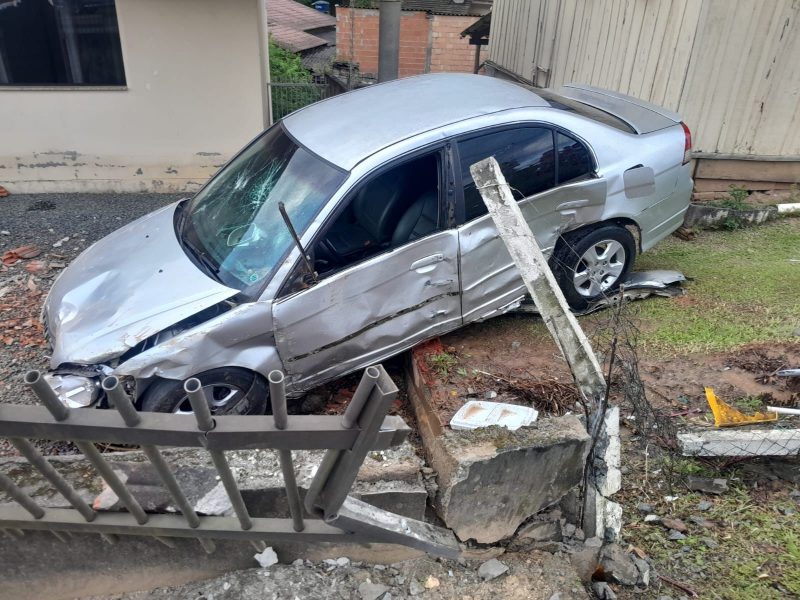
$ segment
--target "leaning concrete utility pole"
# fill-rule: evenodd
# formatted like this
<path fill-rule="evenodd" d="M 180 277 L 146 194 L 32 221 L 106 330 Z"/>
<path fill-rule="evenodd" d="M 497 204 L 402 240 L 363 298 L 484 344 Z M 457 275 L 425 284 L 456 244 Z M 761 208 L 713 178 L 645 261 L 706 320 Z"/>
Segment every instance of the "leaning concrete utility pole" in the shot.
<path fill-rule="evenodd" d="M 583 528 L 587 536 L 606 537 L 606 529 L 611 529 L 611 537 L 618 535 L 621 522 L 621 507 L 607 497 L 618 491 L 621 483 L 619 443 L 610 438 L 618 438 L 618 409 L 605 410 L 606 381 L 599 363 L 587 338 L 572 312 L 538 244 L 519 207 L 495 158 L 490 157 L 470 166 L 470 172 L 501 238 L 506 246 L 544 322 L 572 371 L 574 381 L 586 402 L 589 414 L 588 430 L 593 436 L 593 450 L 588 462 L 583 508 Z"/>
<path fill-rule="evenodd" d="M 382 82 L 397 79 L 399 74 L 400 23 L 401 19 L 401 0 L 381 0 L 379 7 L 379 56 L 378 81 Z"/>

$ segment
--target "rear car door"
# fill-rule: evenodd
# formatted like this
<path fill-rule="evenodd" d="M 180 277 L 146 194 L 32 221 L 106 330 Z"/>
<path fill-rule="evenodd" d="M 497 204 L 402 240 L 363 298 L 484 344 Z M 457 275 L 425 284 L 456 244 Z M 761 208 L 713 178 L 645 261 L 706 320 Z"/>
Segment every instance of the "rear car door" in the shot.
<path fill-rule="evenodd" d="M 490 156 L 497 159 L 525 218 L 545 254 L 551 253 L 562 231 L 573 227 L 577 221 L 588 222 L 601 219 L 606 197 L 606 182 L 595 175 L 593 158 L 585 145 L 569 133 L 546 125 L 530 124 L 490 131 L 461 139 L 458 143 L 462 195 L 459 205 L 459 236 L 462 303 L 462 313 L 465 323 L 497 315 L 516 305 L 526 294 L 525 287 L 469 173 L 469 165 Z"/>
<path fill-rule="evenodd" d="M 433 190 L 414 189 L 413 195 L 428 198 L 437 205 L 435 224 L 404 235 L 401 242 L 394 240 L 386 247 L 366 251 L 367 256 L 323 274 L 320 281 L 310 287 L 289 293 L 275 301 L 273 308 L 274 328 L 278 352 L 295 389 L 306 389 L 351 371 L 365 367 L 404 350 L 425 339 L 458 327 L 461 323 L 458 272 L 458 231 L 448 227 L 443 205 L 445 184 L 443 155 L 437 151 L 438 179 Z M 342 229 L 339 218 L 317 238 L 325 242 L 330 231 Z M 416 202 L 409 198 L 407 212 L 413 212 Z M 401 215 L 393 234 L 394 239 L 404 220 Z M 357 218 L 348 225 L 351 229 L 359 227 Z M 373 243 L 361 245 L 367 249 L 375 247 Z M 363 198 L 357 189 L 352 196 Z M 341 215 L 348 215 L 346 206 Z"/>

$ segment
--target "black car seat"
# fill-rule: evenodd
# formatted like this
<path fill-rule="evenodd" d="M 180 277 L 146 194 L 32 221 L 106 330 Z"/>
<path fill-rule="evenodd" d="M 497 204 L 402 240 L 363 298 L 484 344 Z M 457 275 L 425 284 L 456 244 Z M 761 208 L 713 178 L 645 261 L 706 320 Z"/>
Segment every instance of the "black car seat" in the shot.
<path fill-rule="evenodd" d="M 379 247 L 387 244 L 396 228 L 398 220 L 406 207 L 409 199 L 405 192 L 408 186 L 409 174 L 406 168 L 396 168 L 379 176 L 361 188 L 353 200 L 351 218 L 339 218 L 327 235 L 324 242 L 329 252 L 336 257 L 343 258 L 371 247 Z"/>
<path fill-rule="evenodd" d="M 393 248 L 413 240 L 418 239 L 436 231 L 438 223 L 438 190 L 429 190 L 412 203 L 400 219 L 393 233 L 391 244 Z"/>

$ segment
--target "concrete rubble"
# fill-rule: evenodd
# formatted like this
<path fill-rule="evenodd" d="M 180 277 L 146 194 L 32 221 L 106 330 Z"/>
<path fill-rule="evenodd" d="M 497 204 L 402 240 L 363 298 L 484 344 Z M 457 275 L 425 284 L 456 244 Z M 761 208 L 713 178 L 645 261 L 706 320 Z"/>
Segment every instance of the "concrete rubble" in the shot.
<path fill-rule="evenodd" d="M 579 419 L 574 416 L 543 419 L 530 426 L 511 432 L 497 426 L 462 432 L 447 431 L 426 443 L 430 462 L 437 471 L 439 491 L 435 504 L 438 514 L 462 541 L 472 539 L 479 543 L 493 543 L 512 536 L 523 521 L 556 502 L 580 482 L 589 445 L 589 436 Z"/>
<path fill-rule="evenodd" d="M 116 596 L 120 600 L 195 600 L 202 597 L 217 600 L 260 600 L 264 598 L 302 598 L 306 600 L 327 600 L 333 598 L 368 600 L 382 600 L 408 598 L 423 598 L 433 600 L 456 598 L 469 598 L 476 600 L 547 600 L 554 597 L 563 600 L 582 600 L 590 598 L 582 585 L 578 584 L 576 574 L 560 556 L 534 553 L 510 557 L 501 564 L 505 570 L 498 576 L 486 578 L 479 574 L 484 565 L 421 558 L 388 565 L 372 565 L 354 563 L 328 571 L 327 565 L 303 561 L 290 565 L 279 564 L 266 569 L 253 569 L 234 572 L 203 581 Z"/>

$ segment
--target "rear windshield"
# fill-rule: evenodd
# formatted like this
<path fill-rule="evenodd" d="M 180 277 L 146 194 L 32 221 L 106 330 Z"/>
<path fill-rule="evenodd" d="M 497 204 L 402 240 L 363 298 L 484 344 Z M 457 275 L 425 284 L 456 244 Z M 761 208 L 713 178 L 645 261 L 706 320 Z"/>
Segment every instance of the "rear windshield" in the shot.
<path fill-rule="evenodd" d="M 572 99 L 564 97 L 549 90 L 536 88 L 532 89 L 535 93 L 549 103 L 552 108 L 578 114 L 622 131 L 635 134 L 636 130 L 623 120 L 607 112 Z"/>

